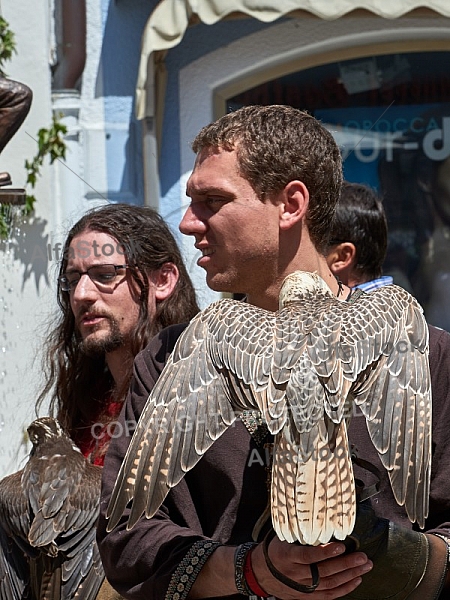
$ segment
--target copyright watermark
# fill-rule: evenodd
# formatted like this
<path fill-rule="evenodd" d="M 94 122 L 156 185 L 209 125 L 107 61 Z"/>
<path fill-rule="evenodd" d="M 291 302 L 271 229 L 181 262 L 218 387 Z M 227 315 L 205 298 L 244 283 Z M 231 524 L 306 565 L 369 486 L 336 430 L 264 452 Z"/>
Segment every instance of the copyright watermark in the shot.
<path fill-rule="evenodd" d="M 125 256 L 125 250 L 132 254 L 138 254 L 142 252 L 139 242 L 131 239 L 125 245 L 120 243 L 106 243 L 100 244 L 95 240 L 89 242 L 86 240 L 77 240 L 71 243 L 69 247 L 64 250 L 63 244 L 59 242 L 53 244 L 49 243 L 45 246 L 35 245 L 31 254 L 31 262 L 45 261 L 43 262 L 64 261 L 73 260 L 77 258 L 84 259 L 92 257 L 98 258 L 102 257 L 109 258 L 115 254 Z"/>
<path fill-rule="evenodd" d="M 218 430 L 223 426 L 224 418 L 221 413 L 209 413 L 205 419 L 201 419 L 184 416 L 174 420 L 168 419 L 163 416 L 159 418 L 152 415 L 146 426 L 146 429 L 165 434 L 176 432 L 185 433 L 199 429 L 205 425 L 209 427 L 215 422 L 215 429 Z M 94 423 L 91 427 L 91 435 L 93 439 L 100 440 L 106 435 L 111 438 L 130 437 L 133 435 L 137 427 L 137 420 L 127 420 L 123 421 L 114 420 L 108 423 L 100 422 Z M 354 402 L 348 404 L 343 411 L 343 418 L 353 418 L 363 416 L 361 412 Z M 296 422 L 301 422 L 305 411 L 299 407 L 293 406 L 287 406 L 287 410 Z M 228 427 L 234 427 L 236 423 L 243 418 L 240 413 L 236 412 L 236 418 Z M 265 422 L 261 419 L 260 425 L 265 425 Z"/>

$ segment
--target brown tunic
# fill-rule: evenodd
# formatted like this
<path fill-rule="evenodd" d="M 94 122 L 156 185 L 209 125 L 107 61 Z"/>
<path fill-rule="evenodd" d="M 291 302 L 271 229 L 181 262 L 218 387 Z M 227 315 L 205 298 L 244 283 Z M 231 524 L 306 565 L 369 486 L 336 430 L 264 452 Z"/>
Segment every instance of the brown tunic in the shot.
<path fill-rule="evenodd" d="M 116 477 L 136 423 L 151 390 L 175 342 L 185 325 L 177 325 L 164 330 L 136 358 L 133 382 L 107 455 L 103 472 L 101 511 L 98 534 L 99 546 L 106 574 L 113 586 L 124 596 L 138 600 L 181 600 L 186 597 L 199 571 L 212 552 L 221 544 L 235 545 L 252 539 L 252 528 L 267 505 L 267 451 L 263 444 L 271 441 L 268 436 L 258 444 L 241 421 L 237 421 L 211 447 L 192 471 L 170 492 L 158 513 L 150 520 L 142 518 L 131 531 L 125 531 L 126 512 L 120 524 L 107 535 L 105 513 Z M 450 536 L 450 334 L 430 326 L 430 362 L 433 396 L 433 458 L 431 482 L 430 515 L 425 528 L 429 531 L 438 530 Z M 373 463 L 382 471 L 381 492 L 371 499 L 377 514 L 409 528 L 413 527 L 402 508 L 398 506 L 392 494 L 387 475 L 368 436 L 364 418 L 356 413 L 350 426 L 350 440 L 358 449 L 360 457 Z M 367 484 L 372 483 L 370 473 L 355 468 L 355 474 Z M 235 595 L 226 598 L 237 599 L 243 596 Z"/>

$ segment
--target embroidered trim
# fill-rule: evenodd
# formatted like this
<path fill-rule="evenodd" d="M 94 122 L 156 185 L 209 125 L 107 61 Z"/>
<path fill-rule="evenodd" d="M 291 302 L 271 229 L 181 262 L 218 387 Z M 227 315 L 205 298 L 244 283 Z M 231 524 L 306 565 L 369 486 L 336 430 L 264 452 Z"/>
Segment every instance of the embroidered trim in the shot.
<path fill-rule="evenodd" d="M 259 410 L 243 410 L 240 415 L 240 418 L 254 440 L 256 444 L 261 445 L 262 442 L 266 437 L 269 432 L 268 428 Z"/>
<path fill-rule="evenodd" d="M 235 584 L 239 594 L 246 596 L 252 596 L 253 594 L 247 584 L 244 572 L 244 565 L 246 560 L 246 556 L 253 547 L 257 545 L 256 543 L 252 542 L 248 542 L 238 546 L 236 549 L 234 558 L 235 572 Z"/>
<path fill-rule="evenodd" d="M 193 545 L 178 566 L 172 576 L 165 598 L 165 600 L 184 600 L 189 593 L 201 569 L 209 557 L 221 544 L 210 540 L 201 540 L 193 544 Z"/>

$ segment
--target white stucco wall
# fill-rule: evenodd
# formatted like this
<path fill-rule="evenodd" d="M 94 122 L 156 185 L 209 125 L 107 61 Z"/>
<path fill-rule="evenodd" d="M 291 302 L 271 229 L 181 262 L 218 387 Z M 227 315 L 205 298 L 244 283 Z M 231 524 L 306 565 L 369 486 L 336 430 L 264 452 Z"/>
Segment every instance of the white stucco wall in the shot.
<path fill-rule="evenodd" d="M 44 168 L 35 191 L 37 201 L 35 218 L 31 219 L 29 224 L 21 224 L 9 245 L 0 247 L 0 476 L 16 470 L 28 450 L 24 442 L 23 431 L 32 419 L 40 369 L 33 363 L 39 352 L 40 331 L 47 318 L 52 301 L 49 292 L 47 262 L 45 258 L 46 244 L 53 225 L 52 219 L 53 195 L 51 176 L 48 168 Z M 24 160 L 33 158 L 37 150 L 37 144 L 33 139 L 41 127 L 48 127 L 51 118 L 49 54 L 50 50 L 50 16 L 47 2 L 42 2 L 38 11 L 34 0 L 3 0 L 1 6 L 2 15 L 9 23 L 16 36 L 17 53 L 5 67 L 9 76 L 25 83 L 33 90 L 34 96 L 30 112 L 21 128 L 5 149 L 0 158 L 0 170 L 10 171 L 15 187 L 23 187 L 25 180 Z"/>

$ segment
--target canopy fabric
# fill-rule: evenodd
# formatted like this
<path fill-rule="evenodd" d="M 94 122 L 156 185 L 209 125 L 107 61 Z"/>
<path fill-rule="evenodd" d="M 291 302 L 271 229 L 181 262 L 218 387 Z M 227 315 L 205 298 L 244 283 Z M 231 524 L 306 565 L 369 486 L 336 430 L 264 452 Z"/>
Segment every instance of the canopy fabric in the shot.
<path fill-rule="evenodd" d="M 151 14 L 143 32 L 140 64 L 138 77 L 136 99 L 136 114 L 139 119 L 155 115 L 155 105 L 158 95 L 147 94 L 147 85 L 154 86 L 150 76 L 158 78 L 158 73 L 152 70 L 159 71 L 163 69 L 163 59 L 166 51 L 180 43 L 186 30 L 190 24 L 201 22 L 211 25 L 223 19 L 241 16 L 253 17 L 263 22 L 272 22 L 284 16 L 297 16 L 307 13 L 323 19 L 332 20 L 354 11 L 363 10 L 388 19 L 393 19 L 420 9 L 424 9 L 450 18 L 450 0 L 444 0 L 161 0 Z M 148 61 L 153 53 L 155 61 Z"/>

